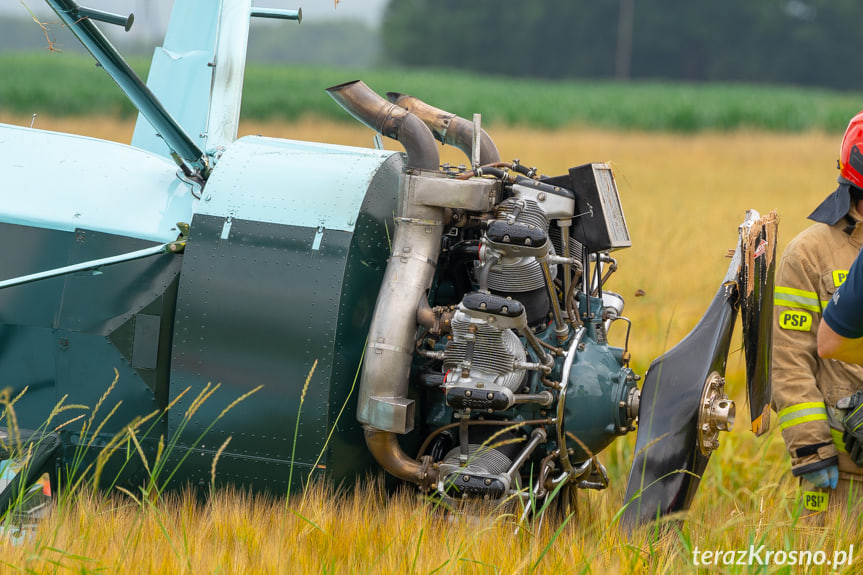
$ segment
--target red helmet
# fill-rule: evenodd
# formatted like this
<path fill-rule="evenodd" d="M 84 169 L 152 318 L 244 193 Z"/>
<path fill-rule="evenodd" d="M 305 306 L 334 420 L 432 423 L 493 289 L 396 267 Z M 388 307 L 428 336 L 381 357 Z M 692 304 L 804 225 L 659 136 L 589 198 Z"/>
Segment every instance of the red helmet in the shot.
<path fill-rule="evenodd" d="M 840 177 L 843 178 L 859 189 L 863 190 L 863 111 L 852 118 L 847 128 L 842 141 L 839 161 Z"/>

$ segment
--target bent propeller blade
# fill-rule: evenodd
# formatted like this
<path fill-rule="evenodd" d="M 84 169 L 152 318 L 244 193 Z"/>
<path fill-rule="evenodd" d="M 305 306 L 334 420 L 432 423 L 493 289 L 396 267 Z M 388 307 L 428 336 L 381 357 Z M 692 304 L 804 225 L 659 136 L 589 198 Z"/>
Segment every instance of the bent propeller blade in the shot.
<path fill-rule="evenodd" d="M 631 527 L 661 516 L 687 509 L 693 498 L 712 451 L 718 445 L 717 430 L 729 430 L 733 424 L 734 405 L 724 394 L 724 376 L 733 329 L 740 303 L 740 283 L 749 232 L 757 225 L 760 217 L 756 211 L 749 211 L 739 230 L 739 241 L 724 279 L 706 312 L 693 330 L 673 348 L 652 362 L 646 374 L 641 393 L 635 455 L 627 486 L 622 522 Z M 721 408 L 716 422 L 713 410 Z"/>
<path fill-rule="evenodd" d="M 741 292 L 741 315 L 743 346 L 745 354 L 748 398 L 750 407 L 751 429 L 758 437 L 769 431 L 770 417 L 772 326 L 776 244 L 778 221 L 777 213 L 773 211 L 756 221 L 746 230 L 742 230 L 744 264 L 741 268 L 740 288 Z"/>
<path fill-rule="evenodd" d="M 635 455 L 627 486 L 623 522 L 630 526 L 688 508 L 709 459 L 698 447 L 698 422 L 704 386 L 712 373 L 724 374 L 737 308 L 736 282 L 724 282 L 707 311 L 697 325 L 678 345 L 652 362 L 646 374 L 641 396 Z"/>

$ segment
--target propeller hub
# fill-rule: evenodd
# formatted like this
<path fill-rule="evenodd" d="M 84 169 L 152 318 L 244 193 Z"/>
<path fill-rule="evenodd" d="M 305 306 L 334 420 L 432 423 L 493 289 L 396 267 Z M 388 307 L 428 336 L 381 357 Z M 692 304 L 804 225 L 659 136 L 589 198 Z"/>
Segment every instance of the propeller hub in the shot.
<path fill-rule="evenodd" d="M 704 386 L 698 420 L 698 443 L 702 453 L 708 455 L 719 446 L 718 436 L 720 431 L 732 431 L 736 413 L 736 409 L 734 401 L 730 399 L 724 391 L 725 379 L 715 371 L 708 376 Z"/>

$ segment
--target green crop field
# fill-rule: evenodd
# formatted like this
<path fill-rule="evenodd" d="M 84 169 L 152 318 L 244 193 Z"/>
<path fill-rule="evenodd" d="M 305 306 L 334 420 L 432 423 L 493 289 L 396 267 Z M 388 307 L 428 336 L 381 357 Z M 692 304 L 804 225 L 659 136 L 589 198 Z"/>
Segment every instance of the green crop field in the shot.
<path fill-rule="evenodd" d="M 243 115 L 245 119 L 294 121 L 308 116 L 339 121 L 350 121 L 346 114 L 327 97 L 324 91 L 329 86 L 360 78 L 380 93 L 395 91 L 419 95 L 428 103 L 442 102 L 448 111 L 467 117 L 479 111 L 487 125 L 523 126 L 544 129 L 576 125 L 618 130 L 666 131 L 688 133 L 709 130 L 753 129 L 784 132 L 843 130 L 850 116 L 860 110 L 863 95 L 812 89 L 742 85 L 716 85 L 574 81 L 545 81 L 482 76 L 452 71 L 376 70 L 250 66 L 246 71 Z M 0 57 L 0 76 L 9 80 L 0 84 L 0 111 L 19 114 L 86 115 L 108 114 L 120 117 L 131 117 L 134 111 L 121 92 L 90 58 L 70 54 L 46 53 L 3 53 Z M 142 77 L 146 77 L 147 62 L 133 60 L 132 65 Z"/>

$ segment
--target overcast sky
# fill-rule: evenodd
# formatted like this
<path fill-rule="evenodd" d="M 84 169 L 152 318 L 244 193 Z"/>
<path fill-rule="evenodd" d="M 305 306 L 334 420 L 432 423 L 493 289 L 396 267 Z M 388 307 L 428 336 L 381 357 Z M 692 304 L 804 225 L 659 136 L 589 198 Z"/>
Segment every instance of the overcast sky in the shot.
<path fill-rule="evenodd" d="M 334 0 L 255 0 L 254 5 L 260 7 L 291 9 L 301 8 L 304 22 L 316 22 L 335 19 L 361 19 L 373 25 L 377 25 L 388 0 L 338 0 L 337 4 Z M 130 33 L 141 31 L 148 34 L 154 34 L 163 30 L 168 21 L 173 0 L 79 0 L 78 4 L 87 7 L 126 15 L 133 12 L 135 16 L 135 23 Z M 0 0 L 0 13 L 29 17 L 28 8 L 40 17 L 45 17 L 49 20 L 53 13 L 43 0 Z"/>

